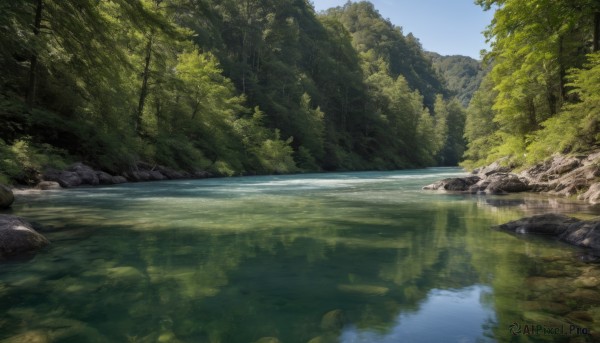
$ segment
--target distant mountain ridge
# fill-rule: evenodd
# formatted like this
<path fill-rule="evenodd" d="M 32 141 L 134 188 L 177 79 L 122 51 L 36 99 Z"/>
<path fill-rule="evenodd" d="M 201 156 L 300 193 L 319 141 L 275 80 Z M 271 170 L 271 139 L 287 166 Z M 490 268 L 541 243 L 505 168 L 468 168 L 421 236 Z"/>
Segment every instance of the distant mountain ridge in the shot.
<path fill-rule="evenodd" d="M 467 56 L 458 55 L 444 56 L 434 52 L 426 52 L 427 57 L 431 59 L 433 67 L 436 71 L 446 82 L 446 88 L 466 107 L 477 90 L 488 71 L 483 67 L 482 62 Z"/>

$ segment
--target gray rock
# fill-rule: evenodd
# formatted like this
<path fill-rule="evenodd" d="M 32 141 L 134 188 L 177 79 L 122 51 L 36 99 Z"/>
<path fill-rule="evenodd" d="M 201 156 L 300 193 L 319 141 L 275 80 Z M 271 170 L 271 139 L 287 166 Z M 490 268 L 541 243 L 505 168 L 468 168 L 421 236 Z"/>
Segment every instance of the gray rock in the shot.
<path fill-rule="evenodd" d="M 68 171 L 76 173 L 79 177 L 81 181 L 81 184 L 88 185 L 98 185 L 100 182 L 95 170 L 92 168 L 82 163 L 78 162 L 70 166 L 67 170 Z"/>
<path fill-rule="evenodd" d="M 78 176 L 80 177 L 81 181 L 82 184 L 95 186 L 100 184 L 99 179 L 95 171 L 91 170 L 93 171 L 83 171 L 77 172 Z"/>
<path fill-rule="evenodd" d="M 34 230 L 31 224 L 22 219 L 22 218 L 10 215 L 0 215 L 0 257 L 7 257 L 23 253 L 39 250 L 49 244 L 49 241 L 43 236 Z"/>
<path fill-rule="evenodd" d="M 112 183 L 114 184 L 118 184 L 127 183 L 127 179 L 125 177 L 121 176 L 113 176 L 112 179 Z"/>
<path fill-rule="evenodd" d="M 42 181 L 36 185 L 36 189 L 45 190 L 55 190 L 60 189 L 62 188 L 58 182 L 52 181 Z"/>
<path fill-rule="evenodd" d="M 155 171 L 150 171 L 148 172 L 150 176 L 150 180 L 160 181 L 161 180 L 165 180 L 166 178 L 160 171 L 154 170 Z"/>
<path fill-rule="evenodd" d="M 567 173 L 573 170 L 581 165 L 580 159 L 574 157 L 557 155 L 551 159 L 551 166 L 547 173 L 547 174 L 551 174 L 560 175 Z"/>
<path fill-rule="evenodd" d="M 480 180 L 480 176 L 468 176 L 470 177 L 456 178 L 448 178 L 423 187 L 424 190 L 435 190 L 458 191 L 468 191 L 472 185 L 476 184 Z"/>
<path fill-rule="evenodd" d="M 55 180 L 63 187 L 67 188 L 80 186 L 82 183 L 82 181 L 79 175 L 75 172 L 64 171 L 59 174 L 59 180 Z"/>
<path fill-rule="evenodd" d="M 600 203 L 600 183 L 593 183 L 586 192 L 579 197 L 580 200 L 584 200 L 592 204 L 596 204 Z"/>
<path fill-rule="evenodd" d="M 513 169 L 510 167 L 501 165 L 499 161 L 496 161 L 490 165 L 482 168 L 478 171 L 480 176 L 485 177 L 495 174 L 500 173 L 506 173 L 511 171 Z"/>
<path fill-rule="evenodd" d="M 98 179 L 100 185 L 109 185 L 114 184 L 113 177 L 113 176 L 105 172 L 101 171 L 96 171 L 96 175 Z"/>
<path fill-rule="evenodd" d="M 514 232 L 520 234 L 538 234 L 558 236 L 560 234 L 564 233 L 567 228 L 572 224 L 580 222 L 578 219 L 559 214 L 550 213 L 546 214 L 528 217 L 513 221 L 494 227 L 499 230 Z"/>
<path fill-rule="evenodd" d="M 501 173 L 497 173 L 491 176 L 490 176 L 488 180 L 489 182 L 485 188 L 485 192 L 488 194 L 493 194 L 514 193 L 528 191 L 529 187 L 527 183 L 514 174 Z"/>
<path fill-rule="evenodd" d="M 545 214 L 541 215 L 529 217 L 509 222 L 495 227 L 495 229 L 512 232 L 519 234 L 539 234 L 552 236 L 556 237 L 560 240 L 571 244 L 596 250 L 600 249 L 600 220 L 595 220 L 585 221 L 559 214 Z"/>
<path fill-rule="evenodd" d="M 208 178 L 212 176 L 213 175 L 209 172 L 205 171 L 195 171 L 193 175 L 194 175 L 195 178 Z"/>
<path fill-rule="evenodd" d="M 159 171 L 165 176 L 169 179 L 180 179 L 184 178 L 184 174 L 183 174 L 180 172 L 164 167 L 160 167 Z"/>
<path fill-rule="evenodd" d="M 61 187 L 67 188 L 76 187 L 82 184 L 81 179 L 77 173 L 72 171 L 67 171 L 47 170 L 43 176 L 43 180 L 48 181 L 54 181 L 59 183 Z"/>
<path fill-rule="evenodd" d="M 5 208 L 9 208 L 12 204 L 14 201 L 14 195 L 11 189 L 5 186 L 0 184 L 0 209 Z"/>
<path fill-rule="evenodd" d="M 137 173 L 137 177 L 138 177 L 140 181 L 149 181 L 151 180 L 151 176 L 149 172 L 145 171 L 144 171 L 133 172 L 136 173 Z"/>

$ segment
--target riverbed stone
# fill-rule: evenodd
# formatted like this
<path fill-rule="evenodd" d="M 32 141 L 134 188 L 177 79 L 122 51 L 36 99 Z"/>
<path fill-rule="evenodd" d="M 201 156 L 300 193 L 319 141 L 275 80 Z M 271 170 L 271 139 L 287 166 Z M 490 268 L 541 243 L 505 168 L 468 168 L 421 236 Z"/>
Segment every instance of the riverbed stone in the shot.
<path fill-rule="evenodd" d="M 263 337 L 259 339 L 254 343 L 281 343 L 281 342 L 278 338 L 274 337 Z"/>
<path fill-rule="evenodd" d="M 335 309 L 324 314 L 322 318 L 320 326 L 322 330 L 329 331 L 337 331 L 341 330 L 346 323 L 346 319 L 344 311 L 340 309 Z"/>
<path fill-rule="evenodd" d="M 11 215 L 0 215 L 0 259 L 2 258 L 38 250 L 49 244 L 49 241 L 42 235 L 35 231 L 31 224 L 19 217 Z"/>
<path fill-rule="evenodd" d="M 566 297 L 572 299 L 576 301 L 580 304 L 592 304 L 596 305 L 600 304 L 600 293 L 596 290 L 581 288 L 579 288 L 574 291 L 565 294 Z"/>
<path fill-rule="evenodd" d="M 4 343 L 48 343 L 52 342 L 50 335 L 46 331 L 42 330 L 31 330 L 33 331 L 28 331 L 5 339 L 0 342 Z"/>
<path fill-rule="evenodd" d="M 564 327 L 569 328 L 569 323 L 564 320 L 553 315 L 548 314 L 540 312 L 532 311 L 525 311 L 523 314 L 523 319 L 527 322 L 534 323 L 547 326 L 548 327 Z"/>
<path fill-rule="evenodd" d="M 315 337 L 309 340 L 307 343 L 335 343 L 339 342 L 338 335 L 333 333 L 326 333 L 326 334 Z"/>
<path fill-rule="evenodd" d="M 7 208 L 11 206 L 14 201 L 14 195 L 11 189 L 1 184 L 0 185 L 0 209 Z"/>
<path fill-rule="evenodd" d="M 592 316 L 589 312 L 585 311 L 574 311 L 565 316 L 567 317 L 567 318 L 577 322 L 593 322 L 594 320 Z"/>
<path fill-rule="evenodd" d="M 527 301 L 522 304 L 522 308 L 527 311 L 540 311 L 558 315 L 563 315 L 571 311 L 571 309 L 569 306 L 555 302 L 547 301 Z"/>

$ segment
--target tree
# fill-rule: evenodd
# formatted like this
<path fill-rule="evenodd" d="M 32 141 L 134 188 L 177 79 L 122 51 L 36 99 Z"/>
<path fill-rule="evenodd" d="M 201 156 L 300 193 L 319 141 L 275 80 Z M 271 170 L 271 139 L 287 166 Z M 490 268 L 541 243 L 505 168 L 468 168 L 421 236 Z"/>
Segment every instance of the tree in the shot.
<path fill-rule="evenodd" d="M 511 156 L 514 164 L 524 163 L 528 147 L 543 128 L 545 122 L 559 116 L 562 108 L 575 100 L 569 93 L 566 77 L 567 71 L 574 67 L 580 67 L 583 63 L 584 52 L 593 49 L 595 13 L 599 10 L 600 6 L 596 1 L 585 0 L 567 1 L 536 0 L 532 1 L 502 0 L 480 0 L 476 2 L 488 10 L 493 6 L 498 6 L 492 23 L 485 34 L 492 43 L 492 51 L 486 58 L 494 62 L 490 76 L 497 94 L 493 104 L 494 120 L 498 129 L 493 140 L 498 144 L 491 150 L 493 155 L 502 155 Z"/>

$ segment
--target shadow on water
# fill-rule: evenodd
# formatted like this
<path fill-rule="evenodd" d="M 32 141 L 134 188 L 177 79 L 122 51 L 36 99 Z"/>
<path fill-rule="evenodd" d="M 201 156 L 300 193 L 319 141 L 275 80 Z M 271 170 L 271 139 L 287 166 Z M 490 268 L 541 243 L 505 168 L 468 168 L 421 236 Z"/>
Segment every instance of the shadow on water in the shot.
<path fill-rule="evenodd" d="M 114 192 L 121 196 L 100 197 L 98 202 L 85 190 L 56 194 L 49 204 L 42 197 L 13 211 L 54 227 L 45 233 L 54 244 L 31 260 L 0 264 L 0 340 L 56 342 L 253 342 L 263 337 L 276 337 L 282 342 L 391 342 L 402 337 L 404 341 L 487 342 L 536 342 L 534 336 L 513 337 L 507 329 L 512 322 L 574 325 L 595 329 L 600 320 L 600 270 L 573 257 L 580 250 L 547 240 L 524 240 L 488 229 L 494 225 L 523 215 L 522 202 L 496 208 L 465 196 L 426 195 L 417 190 L 422 181 L 388 181 L 389 177 L 402 174 L 368 174 L 372 184 L 366 184 L 359 178 L 341 188 L 314 177 L 324 188 L 287 190 L 281 194 L 259 192 L 253 200 L 238 194 L 234 200 L 211 196 L 209 201 L 190 201 L 169 193 L 143 191 L 141 198 L 127 187 Z M 251 180 L 254 184 L 274 181 L 264 178 Z M 551 339 L 568 342 L 573 335 Z M 585 341 L 593 341 L 593 336 L 577 336 Z M 283 178 L 287 184 L 297 182 L 292 178 Z M 226 182 L 220 192 L 231 186 Z"/>

